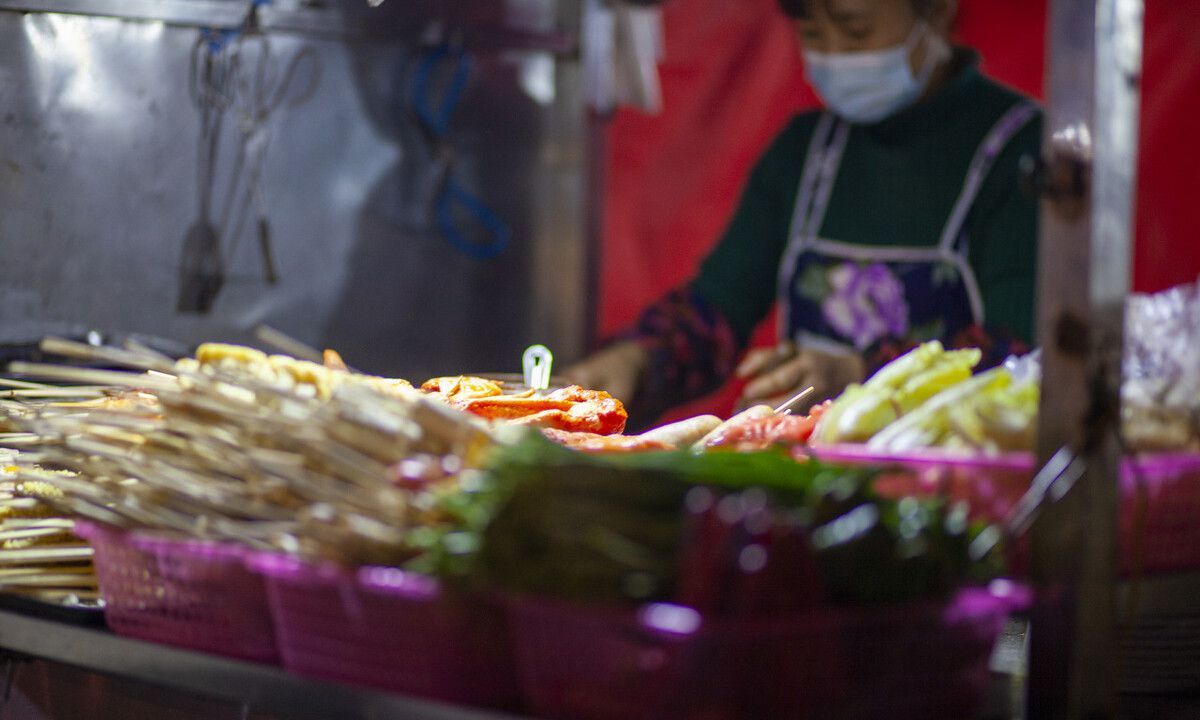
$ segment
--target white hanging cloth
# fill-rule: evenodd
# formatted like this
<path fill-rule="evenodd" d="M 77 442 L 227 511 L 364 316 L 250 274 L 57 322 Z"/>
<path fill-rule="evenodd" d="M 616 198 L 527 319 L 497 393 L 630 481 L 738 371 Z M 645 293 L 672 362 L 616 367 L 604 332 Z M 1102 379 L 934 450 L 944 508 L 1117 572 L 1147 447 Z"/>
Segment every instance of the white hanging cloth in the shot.
<path fill-rule="evenodd" d="M 658 64 L 662 60 L 665 46 L 661 9 L 656 6 L 642 6 L 616 0 L 585 0 L 582 33 L 585 92 L 589 107 L 600 113 L 608 113 L 620 106 L 633 107 L 649 113 L 658 113 L 662 106 L 662 95 Z"/>

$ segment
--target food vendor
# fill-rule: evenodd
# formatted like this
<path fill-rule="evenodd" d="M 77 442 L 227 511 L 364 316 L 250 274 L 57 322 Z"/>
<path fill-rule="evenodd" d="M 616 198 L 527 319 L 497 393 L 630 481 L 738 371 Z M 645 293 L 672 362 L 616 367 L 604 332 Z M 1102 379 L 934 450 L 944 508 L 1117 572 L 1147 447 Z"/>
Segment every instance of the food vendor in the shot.
<path fill-rule="evenodd" d="M 635 407 L 659 410 L 713 390 L 733 373 L 747 381 L 739 403 L 774 402 L 810 385 L 817 387 L 810 402 L 830 397 L 917 342 L 938 338 L 949 346 L 982 346 L 994 362 L 1028 342 L 1033 334 L 1037 203 L 1018 189 L 1018 166 L 1023 155 L 1035 153 L 1040 141 L 1040 111 L 1032 101 L 982 75 L 975 51 L 950 43 L 956 0 L 779 0 L 783 10 L 794 20 L 808 78 L 825 108 L 797 115 L 774 140 L 752 171 L 735 214 L 722 237 L 691 280 L 646 309 L 620 340 L 566 370 L 569 379 L 633 401 Z M 754 329 L 777 305 L 779 345 L 741 355 Z"/>

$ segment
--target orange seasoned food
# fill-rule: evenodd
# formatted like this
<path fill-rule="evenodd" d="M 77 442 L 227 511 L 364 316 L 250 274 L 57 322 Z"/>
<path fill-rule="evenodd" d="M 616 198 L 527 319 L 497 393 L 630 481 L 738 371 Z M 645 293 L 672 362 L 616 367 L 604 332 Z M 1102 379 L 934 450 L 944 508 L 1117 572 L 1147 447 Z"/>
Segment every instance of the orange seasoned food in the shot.
<path fill-rule="evenodd" d="M 466 411 L 486 419 L 507 421 L 511 424 L 609 435 L 623 432 L 628 416 L 621 402 L 606 392 L 585 389 L 579 386 L 569 386 L 545 395 L 495 396 L 481 397 L 452 403 Z"/>
<path fill-rule="evenodd" d="M 549 439 L 561 445 L 584 452 L 595 453 L 621 453 L 671 450 L 672 447 L 662 442 L 640 436 L 616 435 L 606 435 L 584 432 L 576 432 L 547 428 L 540 431 Z"/>
<path fill-rule="evenodd" d="M 808 416 L 786 415 L 769 415 L 765 417 L 752 418 L 729 427 L 706 443 L 706 449 L 729 449 L 745 452 L 762 450 L 777 444 L 792 445 L 802 445 L 807 444 L 819 419 L 831 405 L 830 401 L 812 407 Z"/>
<path fill-rule="evenodd" d="M 420 389 L 425 392 L 438 395 L 448 402 L 459 406 L 463 403 L 476 399 L 500 396 L 503 392 L 502 383 L 474 376 L 448 376 L 431 379 L 425 382 Z"/>
<path fill-rule="evenodd" d="M 349 368 L 340 354 L 335 350 L 326 348 L 323 352 L 323 364 L 327 369 L 339 371 L 348 372 Z"/>

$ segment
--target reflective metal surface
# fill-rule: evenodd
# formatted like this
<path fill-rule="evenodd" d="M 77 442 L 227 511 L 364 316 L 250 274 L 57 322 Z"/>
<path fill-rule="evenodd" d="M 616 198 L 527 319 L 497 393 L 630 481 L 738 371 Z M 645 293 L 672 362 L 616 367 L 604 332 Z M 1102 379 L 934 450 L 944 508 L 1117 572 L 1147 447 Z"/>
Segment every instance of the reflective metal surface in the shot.
<path fill-rule="evenodd" d="M 377 39 L 388 40 L 413 36 L 429 18 L 443 18 L 461 29 L 474 46 L 495 50 L 516 48 L 568 55 L 577 52 L 577 22 L 569 22 L 579 6 L 578 0 L 506 0 L 489 3 L 478 1 L 414 0 L 366 2 L 361 0 L 275 0 L 256 4 L 260 27 L 270 32 L 300 33 L 331 38 Z M 238 26 L 248 14 L 251 0 L 0 0 L 0 10 L 70 14 L 162 22 L 171 25 L 224 28 Z"/>
<path fill-rule="evenodd" d="M 466 708 L 296 676 L 276 667 L 230 659 L 117 636 L 107 631 L 78 627 L 0 609 L 0 648 L 15 654 L 17 661 L 37 657 L 108 675 L 147 683 L 152 698 L 157 688 L 242 706 L 257 717 L 324 720 L 519 720 L 516 716 L 501 712 Z M 234 712 L 191 699 L 184 717 L 239 717 Z M 102 704 L 105 685 L 101 682 L 82 692 L 98 715 L 113 717 Z M 10 658 L 0 653 L 0 662 Z M 73 706 L 68 698 L 65 707 Z M 64 713 L 52 717 L 69 717 Z"/>
<path fill-rule="evenodd" d="M 583 115 L 574 62 L 524 41 L 559 33 L 571 4 L 544 0 L 385 3 L 389 40 L 346 40 L 295 32 L 269 32 L 272 56 L 283 59 L 307 47 L 320 71 L 315 94 L 297 106 L 284 104 L 271 114 L 261 185 L 279 273 L 278 285 L 266 284 L 252 222 L 222 244 L 227 278 L 211 316 L 176 314 L 177 270 L 185 232 L 197 216 L 199 114 L 188 93 L 189 60 L 199 32 L 188 22 L 222 24 L 234 0 L 171 0 L 111 3 L 61 0 L 60 5 L 176 13 L 158 20 L 0 11 L 0 252 L 7 262 L 0 278 L 0 343 L 93 327 L 113 332 L 137 332 L 193 342 L 214 339 L 251 341 L 253 328 L 264 322 L 314 346 L 333 345 L 362 370 L 413 377 L 472 369 L 516 371 L 523 348 L 542 341 L 568 362 L 582 351 L 586 307 Z M 483 262 L 461 255 L 423 221 L 419 199 L 427 168 L 404 105 L 418 36 L 450 5 L 445 26 L 467 28 L 460 34 L 475 57 L 472 76 L 449 131 L 458 152 L 455 175 L 513 228 L 512 245 L 496 259 Z M 366 3 L 344 1 L 315 10 L 282 3 L 262 16 L 306 18 L 310 25 L 337 14 L 343 27 L 365 26 Z M 219 207 L 234 180 L 239 132 L 231 112 L 220 140 L 213 195 Z M 0 0 L 0 8 L 31 5 Z"/>

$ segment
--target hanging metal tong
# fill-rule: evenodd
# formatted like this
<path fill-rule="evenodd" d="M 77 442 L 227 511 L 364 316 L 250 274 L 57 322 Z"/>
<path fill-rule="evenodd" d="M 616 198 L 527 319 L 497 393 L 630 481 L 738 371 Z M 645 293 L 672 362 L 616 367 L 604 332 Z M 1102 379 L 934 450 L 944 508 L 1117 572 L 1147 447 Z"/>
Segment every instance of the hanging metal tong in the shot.
<path fill-rule="evenodd" d="M 316 92 L 320 79 L 320 66 L 311 47 L 303 47 L 290 56 L 280 68 L 273 68 L 273 56 L 269 38 L 258 29 L 256 16 L 253 12 L 236 42 L 238 59 L 253 57 L 253 66 L 247 70 L 239 61 L 234 79 L 235 99 L 234 106 L 240 137 L 235 167 L 226 197 L 222 232 L 230 238 L 234 253 L 252 202 L 254 208 L 255 230 L 262 264 L 263 280 L 270 285 L 277 284 L 279 276 L 262 179 L 270 136 L 270 120 L 283 105 L 293 109 L 308 101 Z M 298 83 L 297 77 L 305 60 L 309 60 L 310 70 L 303 84 Z M 235 196 L 239 188 L 244 192 L 234 213 Z M 252 42 L 258 48 L 252 54 L 249 50 Z"/>

